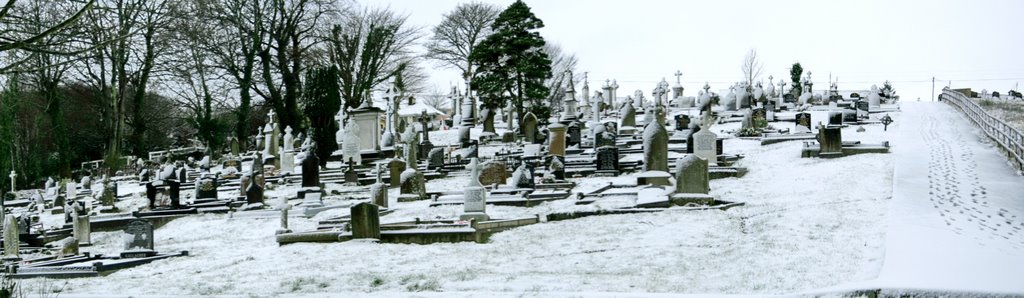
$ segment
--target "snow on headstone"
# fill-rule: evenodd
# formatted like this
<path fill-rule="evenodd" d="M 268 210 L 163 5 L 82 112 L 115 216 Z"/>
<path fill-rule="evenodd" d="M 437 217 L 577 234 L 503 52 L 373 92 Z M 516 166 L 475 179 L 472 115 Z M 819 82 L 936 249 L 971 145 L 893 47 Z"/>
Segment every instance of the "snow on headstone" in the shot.
<path fill-rule="evenodd" d="M 357 165 L 362 163 L 359 145 L 360 145 L 360 136 L 359 138 L 360 129 L 354 119 L 350 118 L 347 122 L 345 129 L 342 150 L 343 162 L 347 163 L 350 161 Z"/>

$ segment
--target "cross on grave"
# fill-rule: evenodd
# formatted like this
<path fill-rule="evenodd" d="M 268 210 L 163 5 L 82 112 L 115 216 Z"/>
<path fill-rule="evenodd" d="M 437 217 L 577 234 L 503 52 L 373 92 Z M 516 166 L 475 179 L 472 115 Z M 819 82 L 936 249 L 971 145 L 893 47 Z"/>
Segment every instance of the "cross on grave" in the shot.
<path fill-rule="evenodd" d="M 9 177 L 11 180 L 11 192 L 14 192 L 16 183 L 15 185 L 16 180 L 15 179 L 17 175 L 15 171 L 12 170 L 10 173 Z"/>
<path fill-rule="evenodd" d="M 884 126 L 884 131 L 887 131 L 887 126 L 894 122 L 893 121 L 893 120 L 888 113 L 881 119 L 881 121 Z"/>
<path fill-rule="evenodd" d="M 676 76 L 677 80 L 677 84 L 681 84 L 680 79 L 682 72 L 679 70 L 678 70 L 673 74 Z"/>
<path fill-rule="evenodd" d="M 274 110 L 270 110 L 268 114 L 268 123 L 274 123 L 274 117 L 275 113 Z"/>
<path fill-rule="evenodd" d="M 429 141 L 429 137 L 428 133 L 429 129 L 428 127 L 429 117 L 426 110 L 424 110 L 426 109 L 422 110 L 421 115 L 419 120 L 422 126 L 423 132 L 423 140 L 428 141 Z"/>

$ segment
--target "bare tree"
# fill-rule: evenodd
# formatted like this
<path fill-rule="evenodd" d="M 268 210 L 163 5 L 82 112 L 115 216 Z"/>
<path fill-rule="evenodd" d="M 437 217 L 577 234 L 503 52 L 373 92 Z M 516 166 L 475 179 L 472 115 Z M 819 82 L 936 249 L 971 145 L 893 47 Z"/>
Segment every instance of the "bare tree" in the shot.
<path fill-rule="evenodd" d="M 491 34 L 491 25 L 504 8 L 494 4 L 478 2 L 461 3 L 452 11 L 444 15 L 442 22 L 433 28 L 433 35 L 427 44 L 427 57 L 440 62 L 444 65 L 460 70 L 464 79 L 472 78 L 473 66 L 469 58 L 475 45 Z"/>
<path fill-rule="evenodd" d="M 420 96 L 420 100 L 425 104 L 432 107 L 437 109 L 440 111 L 451 112 L 451 101 L 448 94 L 446 94 L 439 89 L 435 87 L 433 90 Z"/>
<path fill-rule="evenodd" d="M 269 11 L 265 14 L 261 34 L 265 34 L 267 38 L 258 54 L 262 68 L 260 88 L 253 89 L 278 113 L 281 126 L 300 127 L 302 120 L 298 113 L 297 101 L 301 95 L 301 77 L 308 64 L 307 57 L 323 39 L 321 37 L 325 35 L 327 21 L 339 14 L 339 3 L 333 0 L 270 0 Z"/>
<path fill-rule="evenodd" d="M 746 81 L 748 86 L 753 86 L 754 81 L 759 78 L 762 73 L 763 69 L 763 65 L 759 58 L 757 54 L 756 49 L 751 49 L 747 54 L 745 58 L 741 67 Z"/>
<path fill-rule="evenodd" d="M 0 36 L 0 52 L 5 52 L 10 50 L 19 49 L 32 52 L 41 52 L 60 53 L 44 47 L 39 47 L 39 41 L 72 25 L 88 11 L 92 8 L 96 0 L 90 0 L 82 5 L 74 14 L 60 20 L 55 24 L 50 25 L 40 30 L 36 30 L 33 32 L 13 30 L 5 25 Z M 0 24 L 6 25 L 19 23 L 23 16 L 12 14 L 16 9 L 17 0 L 8 0 L 6 4 L 0 9 Z M 65 9 L 70 7 L 61 7 Z"/>
<path fill-rule="evenodd" d="M 342 108 L 356 107 L 362 102 L 367 91 L 397 75 L 403 79 L 402 84 L 407 85 L 415 75 L 411 72 L 416 70 L 414 64 L 416 58 L 411 48 L 420 37 L 419 28 L 406 24 L 408 16 L 396 14 L 388 8 L 368 8 L 346 16 L 342 22 L 333 27 L 329 40 L 331 47 L 331 57 L 340 70 L 342 97 L 345 102 Z"/>

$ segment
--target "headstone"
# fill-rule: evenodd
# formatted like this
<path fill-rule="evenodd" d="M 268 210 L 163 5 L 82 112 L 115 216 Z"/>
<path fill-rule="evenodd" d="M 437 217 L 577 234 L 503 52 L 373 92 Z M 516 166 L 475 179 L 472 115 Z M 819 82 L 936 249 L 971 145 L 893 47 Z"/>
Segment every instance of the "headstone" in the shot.
<path fill-rule="evenodd" d="M 796 126 L 794 132 L 797 133 L 807 133 L 811 132 L 811 114 L 806 112 L 796 113 L 795 118 Z"/>
<path fill-rule="evenodd" d="M 428 161 L 428 169 L 432 170 L 437 169 L 443 167 L 444 161 L 444 148 L 434 148 L 430 150 L 430 151 L 427 157 Z"/>
<path fill-rule="evenodd" d="M 264 189 L 257 183 L 249 183 L 248 187 L 245 191 L 246 203 L 249 204 L 262 204 L 264 200 Z"/>
<path fill-rule="evenodd" d="M 487 191 L 480 182 L 481 167 L 478 163 L 477 159 L 473 157 L 467 167 L 472 172 L 468 183 L 463 192 L 465 200 L 464 205 L 464 212 L 460 217 L 461 220 L 465 220 L 484 221 L 489 219 L 485 211 L 486 203 L 486 197 Z"/>
<path fill-rule="evenodd" d="M 12 214 L 7 214 L 4 219 L 5 223 L 3 227 L 3 231 L 4 253 L 3 260 L 8 261 L 21 260 L 19 252 L 20 246 L 18 221 L 16 216 Z"/>
<path fill-rule="evenodd" d="M 819 127 L 819 132 L 818 139 L 820 146 L 820 151 L 819 156 L 825 156 L 842 155 L 842 147 L 841 128 L 837 127 Z"/>
<path fill-rule="evenodd" d="M 278 207 L 281 212 L 280 222 L 280 226 L 276 233 L 277 234 L 291 233 L 288 222 L 288 213 L 292 206 L 288 203 L 288 199 L 282 197 L 281 202 Z"/>
<path fill-rule="evenodd" d="M 615 172 L 617 173 L 620 169 L 619 164 L 619 159 L 618 148 L 611 146 L 605 146 L 597 148 L 596 159 L 596 170 L 600 172 L 604 171 Z"/>
<path fill-rule="evenodd" d="M 677 160 L 675 169 L 676 173 L 676 193 L 692 193 L 707 194 L 709 191 L 709 184 L 708 161 L 693 154 L 689 154 Z"/>
<path fill-rule="evenodd" d="M 550 134 L 549 154 L 556 156 L 565 156 L 566 140 L 565 134 L 566 130 L 566 127 L 560 123 L 554 123 L 548 126 Z"/>
<path fill-rule="evenodd" d="M 154 236 L 153 225 L 146 220 L 138 219 L 129 221 L 124 230 L 124 251 L 119 254 L 123 258 L 140 258 L 153 256 L 157 254 L 154 248 Z"/>
<path fill-rule="evenodd" d="M 483 163 L 479 181 L 482 185 L 505 184 L 508 177 L 506 166 L 504 162 L 491 160 L 487 162 Z"/>
<path fill-rule="evenodd" d="M 680 131 L 684 130 L 688 128 L 690 121 L 690 117 L 687 115 L 682 114 L 674 116 L 675 123 L 675 130 Z"/>
<path fill-rule="evenodd" d="M 360 142 L 360 128 L 353 118 L 350 118 L 346 125 L 344 133 L 345 135 L 342 147 L 342 151 L 343 161 L 347 162 L 351 160 L 357 164 L 361 164 Z"/>
<path fill-rule="evenodd" d="M 388 189 L 386 184 L 379 182 L 374 184 L 370 188 L 370 196 L 373 203 L 379 206 L 384 208 L 388 208 L 389 204 L 388 193 Z"/>
<path fill-rule="evenodd" d="M 708 161 L 708 165 L 717 165 L 717 135 L 709 130 L 705 128 L 694 134 L 693 133 L 694 141 L 694 150 L 693 154 Z"/>
<path fill-rule="evenodd" d="M 294 151 L 290 150 L 286 150 L 281 153 L 281 159 L 280 161 L 282 166 L 281 167 L 280 172 L 282 175 L 286 173 L 295 173 L 295 160 Z"/>
<path fill-rule="evenodd" d="M 752 111 L 751 115 L 753 127 L 759 129 L 767 127 L 767 112 L 765 108 L 757 108 Z"/>
<path fill-rule="evenodd" d="M 533 189 L 535 185 L 532 171 L 528 169 L 525 162 L 519 165 L 514 172 L 510 181 L 510 186 L 518 188 L 526 188 Z"/>
<path fill-rule="evenodd" d="M 828 125 L 842 126 L 843 122 L 843 116 L 841 112 L 831 111 L 830 111 L 828 115 Z"/>
<path fill-rule="evenodd" d="M 424 176 L 417 170 L 410 167 L 407 163 L 407 168 L 400 175 L 400 193 L 404 195 L 413 195 L 419 199 L 426 199 Z"/>
<path fill-rule="evenodd" d="M 549 163 L 549 171 L 555 179 L 560 181 L 565 179 L 565 166 L 563 161 L 565 157 L 561 156 L 551 156 L 551 160 Z"/>
<path fill-rule="evenodd" d="M 319 174 L 320 169 L 319 160 L 313 150 L 307 152 L 306 157 L 302 162 L 302 187 L 320 187 Z"/>
<path fill-rule="evenodd" d="M 536 117 L 532 112 L 528 112 L 523 118 L 523 122 L 521 126 L 522 131 L 524 135 L 524 142 L 529 144 L 533 144 L 540 143 L 537 136 L 538 132 L 537 124 L 538 126 L 538 121 Z"/>
<path fill-rule="evenodd" d="M 379 208 L 377 205 L 368 203 L 360 203 L 350 208 L 352 236 L 353 239 L 380 239 Z"/>
<path fill-rule="evenodd" d="M 860 100 L 856 102 L 857 117 L 860 118 L 865 118 L 869 117 L 870 106 L 868 102 L 864 100 Z"/>
<path fill-rule="evenodd" d="M 569 125 L 567 129 L 567 137 L 566 146 L 570 147 L 579 145 L 581 142 L 581 129 L 578 124 L 574 122 Z"/>
<path fill-rule="evenodd" d="M 393 159 L 388 163 L 389 173 L 390 178 L 389 183 L 392 187 L 400 185 L 400 178 L 401 174 L 406 168 L 406 163 L 402 160 L 397 159 Z"/>
<path fill-rule="evenodd" d="M 73 220 L 72 224 L 73 232 L 74 237 L 78 240 L 80 246 L 87 246 L 91 245 L 91 232 L 90 217 L 87 213 L 83 214 L 77 212 L 73 212 Z"/>
<path fill-rule="evenodd" d="M 621 118 L 621 127 L 636 127 L 636 111 L 631 102 L 625 105 L 620 112 Z"/>
<path fill-rule="evenodd" d="M 880 107 L 881 100 L 878 87 L 875 85 L 873 85 L 867 97 L 868 101 L 869 107 Z"/>
<path fill-rule="evenodd" d="M 644 152 L 643 161 L 643 171 L 661 171 L 668 172 L 668 139 L 667 132 L 663 126 L 655 121 L 645 128 L 643 136 L 643 148 Z"/>
<path fill-rule="evenodd" d="M 690 133 L 687 137 L 686 149 L 686 153 L 691 154 L 695 153 L 694 152 L 694 134 L 700 131 L 701 129 L 699 124 L 695 122 L 691 122 L 689 126 Z"/>
<path fill-rule="evenodd" d="M 196 199 L 218 199 L 218 181 L 216 177 L 207 176 L 197 180 L 196 187 Z"/>

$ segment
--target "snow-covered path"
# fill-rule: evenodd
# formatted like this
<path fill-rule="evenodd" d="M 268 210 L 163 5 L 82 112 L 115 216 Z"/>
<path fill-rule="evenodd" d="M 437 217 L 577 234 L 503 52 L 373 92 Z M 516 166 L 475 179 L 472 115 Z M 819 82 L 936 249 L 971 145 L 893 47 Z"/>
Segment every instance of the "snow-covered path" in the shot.
<path fill-rule="evenodd" d="M 893 197 L 890 207 L 884 264 L 876 282 L 880 288 L 1007 293 L 1024 293 L 1024 177 L 1019 176 L 981 132 L 964 117 L 945 103 L 933 102 L 904 103 L 900 137 L 894 145 L 896 157 Z"/>

